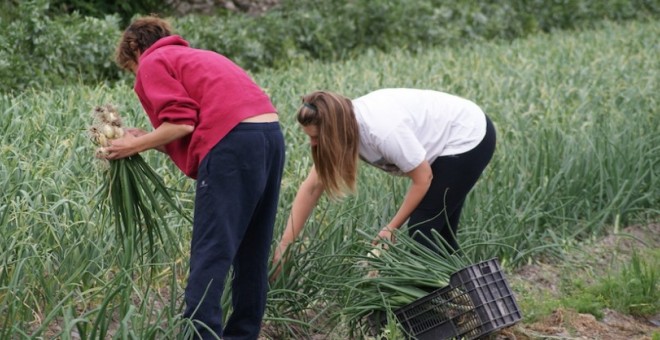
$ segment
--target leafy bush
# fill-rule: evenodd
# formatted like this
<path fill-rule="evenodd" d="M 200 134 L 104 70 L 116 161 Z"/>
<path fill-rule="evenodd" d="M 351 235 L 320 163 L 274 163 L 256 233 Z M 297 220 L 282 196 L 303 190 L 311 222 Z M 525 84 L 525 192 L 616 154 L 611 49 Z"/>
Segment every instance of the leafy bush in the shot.
<path fill-rule="evenodd" d="M 90 16 L 98 18 L 102 18 L 108 15 L 116 14 L 121 17 L 123 26 L 128 24 L 131 18 L 137 13 L 148 14 L 157 12 L 163 14 L 169 13 L 170 7 L 166 1 L 158 0 L 133 0 L 129 1 L 121 0 L 50 0 L 51 13 L 57 14 L 67 14 L 78 13 L 84 16 Z"/>
<path fill-rule="evenodd" d="M 623 1 L 619 0 L 593 1 L 563 0 L 543 1 L 539 0 L 519 1 L 473 1 L 449 2 L 438 0 L 385 0 L 381 1 L 359 0 L 320 1 L 314 0 L 285 0 L 278 6 L 258 19 L 239 15 L 227 15 L 223 17 L 210 17 L 193 15 L 175 19 L 174 25 L 195 46 L 215 50 L 226 55 L 245 67 L 255 71 L 265 67 L 277 67 L 288 64 L 303 57 L 325 60 L 337 60 L 363 53 L 371 48 L 383 51 L 401 50 L 418 51 L 431 46 L 444 46 L 448 48 L 476 40 L 507 39 L 519 38 L 529 34 L 556 29 L 570 29 L 592 25 L 604 19 L 625 20 L 660 14 L 660 0 Z"/>
<path fill-rule="evenodd" d="M 47 14 L 49 3 L 43 0 L 21 2 L 16 9 L 19 19 L 7 23 L 1 22 L 4 34 L 0 35 L 0 91 L 19 90 L 29 87 L 49 87 L 80 81 L 91 83 L 117 79 L 120 73 L 113 61 L 114 46 L 119 33 L 119 19 L 115 16 L 108 16 L 102 19 L 82 16 L 75 14 L 50 18 Z"/>
<path fill-rule="evenodd" d="M 602 20 L 627 20 L 660 16 L 660 0 L 505 0 L 501 1 L 385 0 L 283 0 L 281 4 L 258 18 L 238 13 L 222 12 L 214 16 L 190 15 L 172 19 L 174 27 L 194 46 L 220 52 L 251 71 L 284 67 L 304 59 L 337 60 L 352 57 L 370 50 L 393 51 L 400 50 L 419 51 L 432 46 L 451 48 L 476 40 L 514 39 L 538 32 L 559 29 L 573 29 L 593 25 Z M 153 0 L 131 1 L 94 1 L 30 0 L 9 6 L 16 15 L 0 15 L 0 28 L 7 33 L 0 38 L 0 90 L 22 89 L 31 86 L 50 86 L 79 80 L 88 83 L 117 80 L 122 77 L 112 61 L 115 42 L 130 15 L 155 11 L 167 15 L 168 7 Z M 54 15 L 62 12 L 62 6 L 70 14 Z M 8 20 L 12 16 L 19 19 Z"/>

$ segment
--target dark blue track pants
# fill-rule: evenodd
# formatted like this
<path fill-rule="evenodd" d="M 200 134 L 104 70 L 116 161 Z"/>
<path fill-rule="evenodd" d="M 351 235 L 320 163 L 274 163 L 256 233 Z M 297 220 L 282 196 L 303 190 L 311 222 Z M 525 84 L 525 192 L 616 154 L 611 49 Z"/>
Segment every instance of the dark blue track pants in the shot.
<path fill-rule="evenodd" d="M 257 339 L 265 310 L 268 284 L 268 261 L 278 203 L 280 185 L 285 156 L 284 140 L 279 123 L 241 123 L 219 142 L 203 160 L 199 167 L 196 192 L 193 231 L 190 258 L 190 271 L 185 294 L 186 309 L 183 317 L 193 320 L 202 339 L 215 339 L 214 333 L 207 331 L 206 326 L 223 339 Z M 225 287 L 225 280 L 233 265 L 232 293 L 232 313 L 223 329 L 223 312 L 220 301 Z"/>
<path fill-rule="evenodd" d="M 474 186 L 483 171 L 491 159 L 495 149 L 496 139 L 495 129 L 490 119 L 486 116 L 487 124 L 486 136 L 474 149 L 461 154 L 439 157 L 431 164 L 433 179 L 430 187 L 427 193 L 410 217 L 408 223 L 410 233 L 416 241 L 434 250 L 438 250 L 438 245 L 430 230 L 435 230 L 449 246 L 450 253 L 459 249 L 456 234 L 462 208 L 467 195 Z"/>

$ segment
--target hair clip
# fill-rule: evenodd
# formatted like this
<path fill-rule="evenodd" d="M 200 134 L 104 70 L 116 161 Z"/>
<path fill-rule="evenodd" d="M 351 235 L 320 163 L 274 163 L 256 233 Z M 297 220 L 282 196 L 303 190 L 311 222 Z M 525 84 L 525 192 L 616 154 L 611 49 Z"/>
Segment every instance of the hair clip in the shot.
<path fill-rule="evenodd" d="M 303 106 L 304 106 L 314 111 L 317 111 L 317 107 L 313 104 L 305 102 L 303 102 Z"/>

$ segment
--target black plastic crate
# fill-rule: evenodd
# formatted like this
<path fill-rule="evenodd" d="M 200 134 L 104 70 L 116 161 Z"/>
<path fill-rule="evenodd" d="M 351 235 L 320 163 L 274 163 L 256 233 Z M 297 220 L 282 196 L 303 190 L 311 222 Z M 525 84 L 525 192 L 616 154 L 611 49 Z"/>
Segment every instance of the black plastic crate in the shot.
<path fill-rule="evenodd" d="M 522 317 L 519 307 L 499 265 L 498 260 L 496 258 L 471 265 L 451 275 L 449 285 L 434 292 L 394 311 L 396 317 L 403 330 L 412 338 L 420 340 L 437 340 L 457 338 L 462 339 L 475 339 L 486 335 L 502 328 L 510 326 L 519 321 Z"/>

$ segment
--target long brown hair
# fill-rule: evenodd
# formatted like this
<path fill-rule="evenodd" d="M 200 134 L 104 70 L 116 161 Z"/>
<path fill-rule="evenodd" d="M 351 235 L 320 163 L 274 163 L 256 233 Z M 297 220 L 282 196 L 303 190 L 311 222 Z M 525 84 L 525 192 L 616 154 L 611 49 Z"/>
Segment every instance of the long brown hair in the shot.
<path fill-rule="evenodd" d="M 318 127 L 318 141 L 316 146 L 312 146 L 312 155 L 315 167 L 324 188 L 332 198 L 336 198 L 355 191 L 359 156 L 359 128 L 350 99 L 334 93 L 323 91 L 316 91 L 303 97 L 303 104 L 297 113 L 297 120 L 303 127 L 312 125 Z"/>
<path fill-rule="evenodd" d="M 138 64 L 138 52 L 141 54 L 151 46 L 158 40 L 164 37 L 172 35 L 173 31 L 169 23 L 165 20 L 153 15 L 139 18 L 132 22 L 130 26 L 124 31 L 116 48 L 115 55 L 115 60 L 118 66 L 125 70 L 132 70 L 134 66 Z"/>

